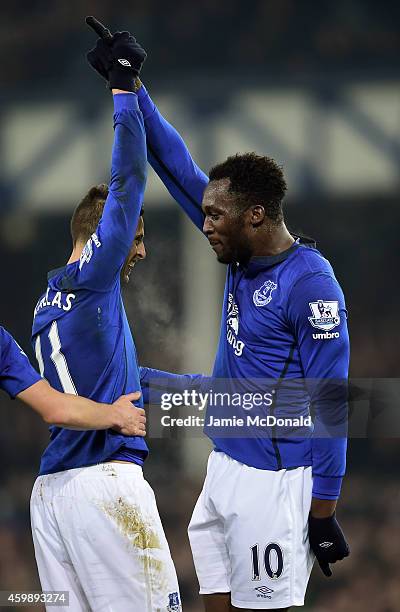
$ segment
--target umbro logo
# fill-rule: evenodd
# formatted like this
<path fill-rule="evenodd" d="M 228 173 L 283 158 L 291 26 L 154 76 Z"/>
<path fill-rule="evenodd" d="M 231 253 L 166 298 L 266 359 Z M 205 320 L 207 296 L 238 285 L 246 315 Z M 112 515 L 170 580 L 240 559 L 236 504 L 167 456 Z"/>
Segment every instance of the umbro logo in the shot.
<path fill-rule="evenodd" d="M 328 548 L 333 545 L 333 542 L 323 542 L 318 545 L 322 548 Z"/>
<path fill-rule="evenodd" d="M 118 59 L 118 62 L 122 65 L 126 67 L 131 67 L 131 63 L 128 60 L 124 59 Z"/>
<path fill-rule="evenodd" d="M 266 595 L 274 592 L 273 589 L 271 589 L 266 586 L 260 586 L 262 587 L 257 587 L 254 589 L 264 595 Z"/>

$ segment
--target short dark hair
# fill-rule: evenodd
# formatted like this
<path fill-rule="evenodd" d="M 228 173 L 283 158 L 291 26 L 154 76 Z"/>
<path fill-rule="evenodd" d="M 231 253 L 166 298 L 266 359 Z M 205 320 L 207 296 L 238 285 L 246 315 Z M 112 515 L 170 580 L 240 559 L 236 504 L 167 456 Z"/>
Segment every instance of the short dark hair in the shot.
<path fill-rule="evenodd" d="M 265 208 L 266 215 L 273 221 L 279 223 L 283 218 L 282 203 L 287 187 L 282 168 L 275 160 L 267 156 L 260 156 L 253 152 L 240 154 L 229 157 L 223 162 L 213 167 L 209 174 L 210 181 L 229 178 L 230 182 L 228 191 L 239 196 L 237 203 L 238 209 L 244 209 L 253 204 L 262 204 Z"/>
<path fill-rule="evenodd" d="M 78 241 L 86 243 L 87 241 L 95 231 L 100 221 L 106 200 L 109 192 L 109 188 L 107 184 L 103 183 L 98 185 L 92 186 L 76 207 L 71 219 L 71 234 L 74 247 Z M 144 212 L 142 207 L 139 215 L 143 216 Z"/>

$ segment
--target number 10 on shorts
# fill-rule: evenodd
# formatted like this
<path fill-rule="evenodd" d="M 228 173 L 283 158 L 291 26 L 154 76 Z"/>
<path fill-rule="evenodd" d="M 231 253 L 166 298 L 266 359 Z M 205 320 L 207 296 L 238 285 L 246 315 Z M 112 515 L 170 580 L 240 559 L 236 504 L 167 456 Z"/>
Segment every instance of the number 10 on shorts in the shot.
<path fill-rule="evenodd" d="M 278 579 L 281 575 L 283 571 L 283 552 L 279 545 L 275 543 L 270 543 L 265 548 L 263 558 L 265 571 L 270 579 Z M 252 581 L 261 580 L 260 571 L 259 544 L 256 544 L 251 547 L 252 575 Z"/>

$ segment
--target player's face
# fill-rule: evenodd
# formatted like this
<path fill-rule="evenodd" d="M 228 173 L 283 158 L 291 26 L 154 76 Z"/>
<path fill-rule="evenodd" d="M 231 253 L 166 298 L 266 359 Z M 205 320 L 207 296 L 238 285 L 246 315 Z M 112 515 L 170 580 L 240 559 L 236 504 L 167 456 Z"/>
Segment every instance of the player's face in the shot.
<path fill-rule="evenodd" d="M 211 246 L 215 253 L 219 262 L 228 264 L 234 261 L 245 262 L 251 257 L 251 248 L 249 240 L 249 230 L 246 211 L 240 211 L 234 206 L 235 198 L 234 194 L 228 192 L 229 179 L 222 179 L 210 182 L 205 191 L 202 206 L 205 216 L 203 231 L 207 237 Z"/>
<path fill-rule="evenodd" d="M 130 275 L 137 261 L 144 259 L 146 256 L 146 252 L 144 242 L 144 223 L 142 215 L 139 220 L 136 233 L 131 249 L 122 269 L 121 273 L 121 277 L 122 281 L 126 283 L 129 282 Z"/>

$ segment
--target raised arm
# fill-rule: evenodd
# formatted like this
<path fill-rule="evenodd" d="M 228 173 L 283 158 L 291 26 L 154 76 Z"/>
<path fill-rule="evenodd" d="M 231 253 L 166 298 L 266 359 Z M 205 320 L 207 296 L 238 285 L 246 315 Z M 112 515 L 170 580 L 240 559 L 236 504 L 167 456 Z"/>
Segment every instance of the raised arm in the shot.
<path fill-rule="evenodd" d="M 128 92 L 114 93 L 114 142 L 112 151 L 111 176 L 108 194 L 101 219 L 96 231 L 88 241 L 82 253 L 79 266 L 80 282 L 100 289 L 115 281 L 132 246 L 142 206 L 147 175 L 145 133 L 142 115 L 138 107 L 138 102 L 136 94 Z"/>
<path fill-rule="evenodd" d="M 94 18 L 90 17 L 86 21 L 100 37 L 95 48 L 86 55 L 89 61 L 103 49 L 107 50 L 107 62 L 100 74 L 107 79 L 114 95 L 114 140 L 112 152 L 111 175 L 108 196 L 105 203 L 102 216 L 96 231 L 87 242 L 80 259 L 80 282 L 101 289 L 118 280 L 120 270 L 132 246 L 142 206 L 147 175 L 145 132 L 143 118 L 138 106 L 138 100 L 135 91 L 135 79 L 139 74 L 146 56 L 145 52 L 128 33 L 121 33 L 117 40 L 110 40 L 110 32 Z"/>
<path fill-rule="evenodd" d="M 148 160 L 172 196 L 201 231 L 203 227 L 204 217 L 201 207 L 204 191 L 209 181 L 208 177 L 195 163 L 183 139 L 172 125 L 163 117 L 150 97 L 143 83 L 138 92 L 139 107 L 143 115 L 146 131 Z"/>
<path fill-rule="evenodd" d="M 143 114 L 146 128 L 148 157 L 149 161 L 173 197 L 180 205 L 197 227 L 202 230 L 204 220 L 201 206 L 204 190 L 208 183 L 208 177 L 194 162 L 183 140 L 172 126 L 163 118 L 150 98 L 145 88 L 137 78 L 136 82 L 141 85 L 138 92 L 140 110 Z M 112 85 L 114 79 L 108 74 L 110 65 L 115 60 L 114 47 L 119 45 L 128 34 L 127 32 L 118 32 L 112 35 L 106 27 L 91 16 L 87 21 L 100 37 L 95 47 L 87 56 L 88 61 L 95 70 Z M 142 48 L 131 35 L 130 37 L 134 42 L 129 60 L 133 66 L 143 63 Z"/>

